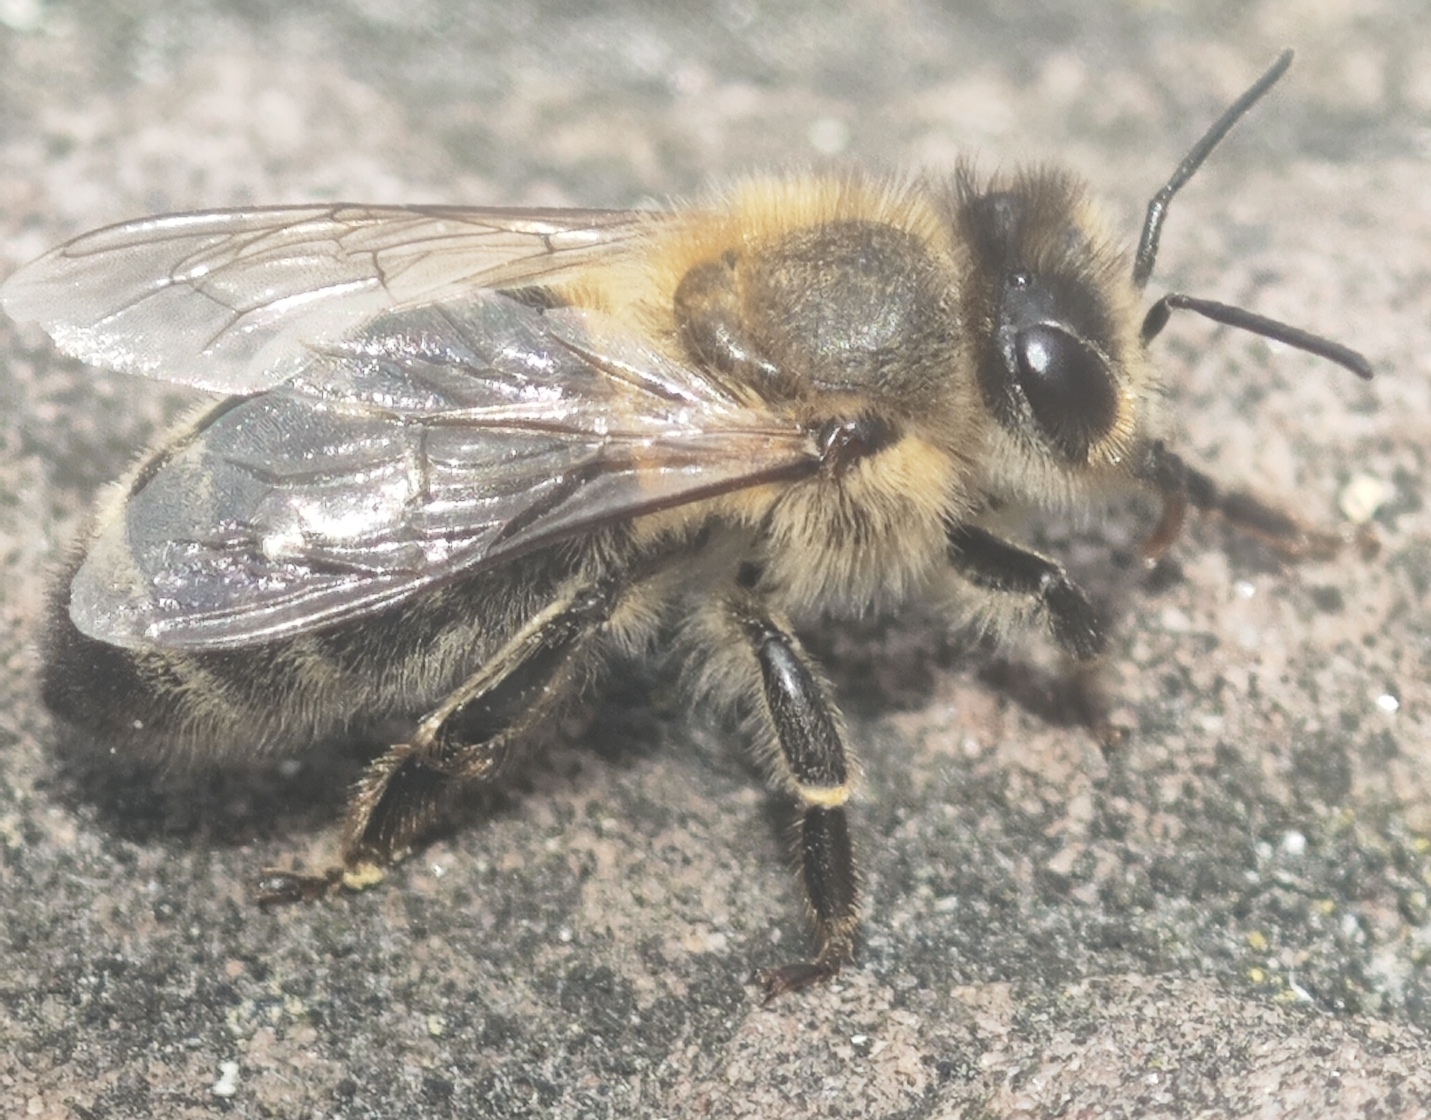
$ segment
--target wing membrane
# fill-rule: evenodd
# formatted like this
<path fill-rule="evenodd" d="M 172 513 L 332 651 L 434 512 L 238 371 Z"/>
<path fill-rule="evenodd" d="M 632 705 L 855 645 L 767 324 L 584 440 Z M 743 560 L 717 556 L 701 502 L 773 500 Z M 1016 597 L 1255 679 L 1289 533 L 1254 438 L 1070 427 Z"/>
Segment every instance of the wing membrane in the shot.
<path fill-rule="evenodd" d="M 224 393 L 250 393 L 279 385 L 304 364 L 311 349 L 331 345 L 389 309 L 452 299 L 476 289 L 552 282 L 603 253 L 615 252 L 655 216 L 636 211 L 511 209 L 332 205 L 214 211 L 162 216 L 121 224 L 82 235 L 24 267 L 0 287 L 0 302 L 14 319 L 41 323 L 63 351 L 92 364 Z"/>
<path fill-rule="evenodd" d="M 199 649 L 236 647 L 371 613 L 428 587 L 603 524 L 764 482 L 798 477 L 815 469 L 819 453 L 801 427 L 622 333 L 597 313 L 569 309 L 541 312 L 488 292 L 459 301 L 389 312 L 358 333 L 315 354 L 288 385 L 222 407 L 129 498 L 120 517 L 93 544 L 72 585 L 71 614 L 82 631 L 113 644 Z"/>

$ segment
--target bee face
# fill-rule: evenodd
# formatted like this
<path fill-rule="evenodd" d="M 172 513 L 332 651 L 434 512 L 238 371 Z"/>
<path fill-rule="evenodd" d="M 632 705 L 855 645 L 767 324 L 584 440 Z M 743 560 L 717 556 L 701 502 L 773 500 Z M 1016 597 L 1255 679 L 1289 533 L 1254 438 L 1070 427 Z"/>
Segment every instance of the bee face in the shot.
<path fill-rule="evenodd" d="M 992 511 L 1091 500 L 1107 482 L 1144 486 L 1164 503 L 1146 552 L 1168 548 L 1188 505 L 1218 513 L 1293 553 L 1319 539 L 1245 494 L 1227 494 L 1171 451 L 1147 419 L 1156 384 L 1145 350 L 1173 309 L 1190 309 L 1370 373 L 1360 354 L 1253 313 L 1174 292 L 1139 310 L 1168 202 L 1230 127 L 1287 69 L 1286 54 L 1214 124 L 1155 198 L 1131 264 L 1101 230 L 1071 178 L 1042 170 L 981 183 L 966 168 L 947 182 L 846 175 L 753 180 L 701 207 L 665 212 L 387 207 L 296 207 L 167 216 L 89 233 L 19 272 L 0 292 L 12 316 L 43 321 L 62 349 L 97 363 L 231 395 L 168 439 L 113 492 L 56 590 L 43 685 L 49 706 L 119 750 L 190 760 L 299 751 L 318 741 L 402 723 L 409 733 L 371 764 L 349 804 L 338 864 L 325 875 L 265 874 L 262 894 L 285 899 L 361 882 L 416 843 L 455 783 L 489 780 L 599 676 L 613 654 L 672 653 L 695 690 L 739 711 L 780 791 L 798 806 L 798 858 L 818 945 L 814 958 L 765 974 L 767 997 L 829 977 L 852 957 L 861 902 L 844 808 L 858 772 L 831 690 L 797 636 L 801 619 L 894 607 L 919 594 L 959 623 L 1005 630 L 1037 618 L 1072 659 L 1096 659 L 1106 635 L 1089 601 L 1057 563 L 995 532 Z"/>
<path fill-rule="evenodd" d="M 1005 431 L 1044 452 L 1055 463 L 1075 468 L 1118 456 L 1138 423 L 1138 402 L 1148 391 L 1150 372 L 1142 361 L 1141 346 L 1128 328 L 1134 303 L 1126 261 L 1095 232 L 1077 185 L 1058 173 L 1035 172 L 1008 184 L 980 189 L 965 177 L 958 192 L 957 224 L 974 255 L 973 278 L 964 291 L 964 314 L 981 338 L 974 364 L 983 401 Z"/>

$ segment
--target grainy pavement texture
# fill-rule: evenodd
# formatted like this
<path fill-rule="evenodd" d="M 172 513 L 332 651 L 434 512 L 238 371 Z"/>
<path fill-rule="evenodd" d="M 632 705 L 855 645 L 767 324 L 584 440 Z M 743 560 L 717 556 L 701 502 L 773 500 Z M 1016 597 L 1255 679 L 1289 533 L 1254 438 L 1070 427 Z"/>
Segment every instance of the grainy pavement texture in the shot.
<path fill-rule="evenodd" d="M 1030 525 L 1030 539 L 1065 561 L 1114 623 L 1102 681 L 1125 739 L 1106 751 L 1064 712 L 1046 640 L 994 651 L 962 644 L 921 611 L 812 631 L 865 764 L 856 817 L 870 904 L 858 963 L 830 985 L 761 1006 L 749 972 L 800 953 L 807 935 L 785 848 L 786 816 L 769 802 L 733 728 L 688 705 L 663 670 L 628 674 L 491 797 L 467 799 L 451 824 L 377 890 L 265 913 L 251 902 L 254 871 L 289 859 L 317 867 L 330 854 L 359 751 L 174 779 L 92 760 L 50 723 L 38 701 L 34 658 L 47 576 L 98 490 L 191 403 L 189 395 L 63 360 L 34 328 L 0 325 L 0 1112 L 39 1118 L 201 1117 L 1390 1117 L 1431 1115 L 1431 605 L 1431 516 L 1426 509 L 1431 400 L 1431 48 L 1420 3 L 1077 4 L 759 3 L 495 4 L 426 0 L 253 4 L 0 0 L 0 275 L 83 229 L 150 212 L 317 199 L 623 207 L 685 197 L 750 168 L 858 163 L 946 172 L 973 154 L 982 170 L 1056 160 L 1085 178 L 1131 243 L 1147 199 L 1202 128 L 1287 44 L 1299 61 L 1173 205 L 1152 290 L 1185 289 L 1335 334 L 1371 356 L 1375 381 L 1184 315 L 1156 344 L 1178 449 L 1222 479 L 1245 482 L 1315 522 L 1360 521 L 1381 547 L 1291 566 L 1213 521 L 1195 521 L 1152 578 L 1133 559 L 1156 510 L 1133 500 L 1087 522 Z"/>

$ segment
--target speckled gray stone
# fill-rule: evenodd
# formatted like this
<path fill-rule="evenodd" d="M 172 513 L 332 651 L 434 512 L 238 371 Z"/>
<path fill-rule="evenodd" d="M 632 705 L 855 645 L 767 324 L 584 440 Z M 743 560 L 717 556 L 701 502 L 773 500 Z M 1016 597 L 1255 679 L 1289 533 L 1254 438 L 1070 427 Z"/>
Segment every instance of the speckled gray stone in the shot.
<path fill-rule="evenodd" d="M 869 3 L 672 5 L 462 4 L 444 0 L 276 6 L 63 3 L 0 2 L 0 276 L 69 234 L 152 210 L 321 199 L 618 206 L 691 193 L 740 170 L 843 159 L 944 171 L 972 152 L 985 168 L 1056 158 L 1089 179 L 1131 241 L 1147 197 L 1213 115 L 1288 43 L 1301 51 L 1295 69 L 1173 206 L 1154 283 L 1236 302 L 1336 335 L 1373 358 L 1376 382 L 1187 318 L 1158 343 L 1180 446 L 1193 460 L 1329 524 L 1371 492 L 1380 551 L 1289 567 L 1213 523 L 1194 523 L 1156 580 L 1130 560 L 1147 508 L 1041 533 L 1117 621 L 1104 683 L 1127 741 L 1104 753 L 1083 729 L 1059 724 L 1032 666 L 1052 664 L 1041 641 L 993 656 L 956 648 L 920 615 L 812 635 L 845 702 L 866 769 L 858 820 L 871 902 L 860 963 L 829 987 L 759 1007 L 749 969 L 789 958 L 806 937 L 781 830 L 731 731 L 686 708 L 662 676 L 626 685 L 371 893 L 265 914 L 248 897 L 253 871 L 280 859 L 325 860 L 357 756 L 176 780 L 99 765 L 68 746 L 38 705 L 30 649 L 39 632 L 46 575 L 99 487 L 188 402 L 181 394 L 67 363 L 35 332 L 0 321 L 0 1095 L 6 1115 L 42 1117 L 601 1117 L 1424 1116 L 1430 1112 L 1431 614 L 1431 516 L 1425 506 L 1431 390 L 1431 195 L 1426 191 L 1431 50 L 1420 3 L 1207 6 L 1086 3 L 1073 8 Z"/>

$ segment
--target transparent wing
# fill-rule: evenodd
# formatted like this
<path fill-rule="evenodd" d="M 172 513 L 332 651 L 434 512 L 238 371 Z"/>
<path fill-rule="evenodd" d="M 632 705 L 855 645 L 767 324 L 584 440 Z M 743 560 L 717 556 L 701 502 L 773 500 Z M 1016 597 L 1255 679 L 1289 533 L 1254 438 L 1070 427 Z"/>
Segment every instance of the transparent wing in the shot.
<path fill-rule="evenodd" d="M 250 393 L 279 385 L 305 362 L 308 349 L 335 342 L 388 309 L 454 298 L 470 290 L 551 282 L 630 239 L 652 215 L 637 211 L 506 209 L 332 205 L 219 211 L 168 215 L 121 224 L 82 235 L 19 270 L 0 287 L 0 303 L 11 317 L 44 325 L 60 349 L 91 364 L 225 393 Z"/>
<path fill-rule="evenodd" d="M 745 487 L 803 476 L 819 464 L 814 441 L 799 426 L 618 331 L 599 314 L 572 309 L 541 312 L 488 292 L 466 300 L 388 313 L 348 340 L 317 353 L 292 381 L 275 390 L 222 405 L 136 484 L 120 515 L 93 543 L 72 584 L 71 614 L 81 630 L 110 644 L 198 649 L 235 647 L 370 614 L 430 586 L 603 524 Z"/>

